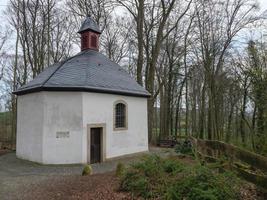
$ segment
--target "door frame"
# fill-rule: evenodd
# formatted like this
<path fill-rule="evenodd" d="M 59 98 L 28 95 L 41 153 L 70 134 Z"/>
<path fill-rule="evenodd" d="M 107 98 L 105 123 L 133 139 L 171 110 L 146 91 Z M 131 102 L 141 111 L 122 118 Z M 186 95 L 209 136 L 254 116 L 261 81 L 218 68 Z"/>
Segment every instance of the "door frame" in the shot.
<path fill-rule="evenodd" d="M 100 162 L 104 162 L 106 159 L 106 124 L 104 123 L 98 123 L 94 124 L 87 124 L 87 163 L 90 163 L 91 151 L 91 129 L 94 128 L 101 128 L 100 139 Z"/>

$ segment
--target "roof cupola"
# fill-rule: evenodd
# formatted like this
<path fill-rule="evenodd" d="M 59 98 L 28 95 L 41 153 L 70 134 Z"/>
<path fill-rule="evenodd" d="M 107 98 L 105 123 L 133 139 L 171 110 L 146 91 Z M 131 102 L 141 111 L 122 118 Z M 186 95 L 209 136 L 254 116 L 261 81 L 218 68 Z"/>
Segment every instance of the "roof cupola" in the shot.
<path fill-rule="evenodd" d="M 100 29 L 96 22 L 89 16 L 87 16 L 87 17 L 83 23 L 82 23 L 81 27 L 78 32 L 79 33 L 81 34 L 81 51 L 88 49 L 92 49 L 98 51 L 99 51 L 99 37 L 101 33 Z"/>

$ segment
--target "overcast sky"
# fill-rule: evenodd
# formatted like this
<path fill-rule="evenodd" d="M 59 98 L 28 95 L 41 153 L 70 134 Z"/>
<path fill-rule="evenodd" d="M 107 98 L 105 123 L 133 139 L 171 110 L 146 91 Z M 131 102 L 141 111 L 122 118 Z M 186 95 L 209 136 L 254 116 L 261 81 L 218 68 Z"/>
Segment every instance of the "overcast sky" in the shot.
<path fill-rule="evenodd" d="M 8 4 L 8 2 L 11 0 L 0 0 L 0 25 L 4 25 L 5 23 L 4 19 L 3 21 L 2 13 L 6 8 Z M 260 8 L 260 13 L 261 13 L 265 11 L 266 11 L 267 14 L 267 0 L 258 0 Z M 264 31 L 266 30 L 260 30 L 260 32 Z M 267 32 L 266 33 L 267 35 Z"/>
<path fill-rule="evenodd" d="M 258 0 L 260 4 L 261 10 L 263 11 L 267 9 L 267 1 L 265 0 Z"/>
<path fill-rule="evenodd" d="M 261 11 L 267 10 L 267 0 L 258 0 L 258 1 L 260 4 Z M 5 10 L 6 5 L 8 4 L 9 0 L 0 0 L 0 10 L 1 12 L 4 8 Z"/>

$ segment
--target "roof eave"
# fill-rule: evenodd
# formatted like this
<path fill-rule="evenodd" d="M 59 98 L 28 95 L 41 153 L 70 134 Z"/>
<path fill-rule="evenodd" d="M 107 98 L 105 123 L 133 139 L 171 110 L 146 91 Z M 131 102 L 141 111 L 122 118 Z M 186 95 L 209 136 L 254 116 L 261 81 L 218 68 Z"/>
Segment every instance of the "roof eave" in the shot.
<path fill-rule="evenodd" d="M 82 33 L 86 31 L 90 31 L 94 32 L 98 34 L 99 34 L 103 33 L 99 30 L 100 31 L 89 28 L 85 28 L 87 29 L 80 29 L 77 33 L 81 34 Z"/>
<path fill-rule="evenodd" d="M 54 91 L 61 92 L 59 91 L 65 92 L 63 91 L 84 92 L 101 93 L 110 94 L 114 94 L 128 96 L 141 97 L 148 98 L 152 95 L 149 93 L 141 93 L 124 91 L 120 91 L 103 89 L 88 88 L 80 87 L 34 87 L 32 88 L 27 88 L 20 90 L 15 91 L 12 93 L 18 96 L 19 96 L 31 93 L 39 92 L 44 91 Z"/>

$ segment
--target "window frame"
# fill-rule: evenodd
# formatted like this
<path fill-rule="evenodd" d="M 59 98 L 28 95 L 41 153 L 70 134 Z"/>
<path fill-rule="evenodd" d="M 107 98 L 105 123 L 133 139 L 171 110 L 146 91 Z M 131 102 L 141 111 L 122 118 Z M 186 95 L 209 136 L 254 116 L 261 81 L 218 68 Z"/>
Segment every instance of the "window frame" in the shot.
<path fill-rule="evenodd" d="M 113 130 L 116 131 L 128 130 L 128 104 L 123 100 L 118 100 L 114 102 L 113 107 Z M 121 104 L 119 103 L 124 104 L 125 108 L 125 127 L 116 127 L 116 105 L 119 104 Z"/>

